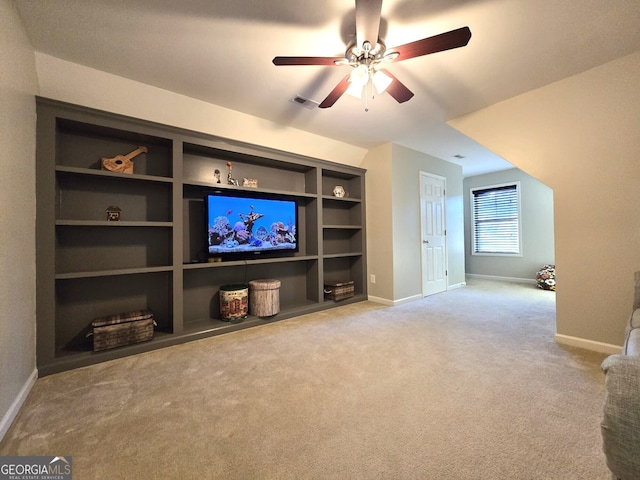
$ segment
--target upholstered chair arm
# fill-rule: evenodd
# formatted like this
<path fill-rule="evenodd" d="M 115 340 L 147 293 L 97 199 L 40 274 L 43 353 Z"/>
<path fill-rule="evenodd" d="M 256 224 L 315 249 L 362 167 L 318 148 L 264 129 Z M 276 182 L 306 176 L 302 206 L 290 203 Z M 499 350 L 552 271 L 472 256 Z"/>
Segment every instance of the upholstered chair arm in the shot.
<path fill-rule="evenodd" d="M 618 478 L 624 480 L 640 479 L 640 357 L 624 355 L 611 355 L 601 364 L 606 376 L 606 391 L 604 407 L 604 414 L 601 426 L 603 441 L 603 448 L 610 471 Z"/>

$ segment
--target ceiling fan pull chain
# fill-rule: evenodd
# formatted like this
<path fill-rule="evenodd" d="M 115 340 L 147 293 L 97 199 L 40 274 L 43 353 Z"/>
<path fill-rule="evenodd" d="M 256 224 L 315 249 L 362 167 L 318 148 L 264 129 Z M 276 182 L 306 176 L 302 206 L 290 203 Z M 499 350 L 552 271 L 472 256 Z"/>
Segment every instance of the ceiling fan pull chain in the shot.
<path fill-rule="evenodd" d="M 368 103 L 369 93 L 368 93 L 370 81 L 369 79 L 365 85 L 365 112 L 368 112 Z"/>
<path fill-rule="evenodd" d="M 374 100 L 375 100 L 375 96 L 376 92 L 375 86 L 373 83 L 373 75 L 370 76 L 370 77 L 371 91 L 371 99 Z"/>
<path fill-rule="evenodd" d="M 365 107 L 365 112 L 368 112 L 368 81 L 364 86 Z"/>

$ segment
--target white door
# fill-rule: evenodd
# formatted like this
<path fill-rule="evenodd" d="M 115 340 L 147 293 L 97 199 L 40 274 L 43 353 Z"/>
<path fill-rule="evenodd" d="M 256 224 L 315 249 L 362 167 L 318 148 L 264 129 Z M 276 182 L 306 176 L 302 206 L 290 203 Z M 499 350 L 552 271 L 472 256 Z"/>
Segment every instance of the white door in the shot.
<path fill-rule="evenodd" d="M 422 295 L 426 296 L 446 291 L 447 287 L 447 264 L 446 241 L 445 206 L 446 178 L 420 172 L 420 205 L 422 242 L 421 246 L 422 260 Z"/>

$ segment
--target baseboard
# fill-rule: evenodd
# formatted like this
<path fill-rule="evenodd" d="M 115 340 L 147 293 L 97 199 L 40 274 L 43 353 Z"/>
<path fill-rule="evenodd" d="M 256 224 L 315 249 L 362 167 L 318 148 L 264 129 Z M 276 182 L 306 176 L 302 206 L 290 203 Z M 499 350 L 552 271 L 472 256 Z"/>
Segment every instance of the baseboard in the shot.
<path fill-rule="evenodd" d="M 407 297 L 400 299 L 394 301 L 394 305 L 399 305 L 408 303 L 423 299 L 423 294 L 418 294 L 408 297 Z"/>
<path fill-rule="evenodd" d="M 590 340 L 577 337 L 574 337 L 561 334 L 556 334 L 554 338 L 557 343 L 569 346 L 576 347 L 588 350 L 611 355 L 612 354 L 620 354 L 622 350 L 622 346 L 619 346 Z"/>
<path fill-rule="evenodd" d="M 392 300 L 374 296 L 369 295 L 368 300 L 373 302 L 378 303 L 389 306 L 394 306 L 412 302 L 425 298 L 420 294 L 411 296 L 396 300 Z M 447 290 L 451 290 L 459 288 L 466 286 L 466 282 L 462 282 L 460 283 L 447 286 Z"/>
<path fill-rule="evenodd" d="M 2 419 L 0 423 L 0 441 L 2 440 L 14 421 L 26 399 L 36 381 L 38 374 L 37 369 L 35 369 L 28 378 L 19 393 Z"/>
<path fill-rule="evenodd" d="M 534 284 L 536 283 L 536 279 L 511 277 L 497 276 L 488 275 L 474 274 L 467 273 L 466 276 L 468 277 L 489 280 L 507 282 L 515 283 Z"/>
<path fill-rule="evenodd" d="M 387 299 L 370 295 L 368 295 L 368 301 L 388 306 L 392 306 L 394 305 L 392 300 Z"/>
<path fill-rule="evenodd" d="M 378 303 L 389 306 L 395 306 L 419 300 L 423 298 L 421 294 L 420 294 L 409 297 L 407 297 L 400 299 L 396 300 L 392 300 L 374 296 L 369 295 L 368 300 L 373 302 Z"/>

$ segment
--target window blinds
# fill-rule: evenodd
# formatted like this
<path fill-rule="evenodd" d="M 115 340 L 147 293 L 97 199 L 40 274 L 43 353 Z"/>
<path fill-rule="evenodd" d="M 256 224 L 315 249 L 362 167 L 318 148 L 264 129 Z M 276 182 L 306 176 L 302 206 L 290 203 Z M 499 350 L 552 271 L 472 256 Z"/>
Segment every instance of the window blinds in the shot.
<path fill-rule="evenodd" d="M 520 254 L 519 227 L 519 200 L 517 185 L 509 185 L 472 191 L 473 199 L 473 221 L 474 253 L 485 254 Z"/>

